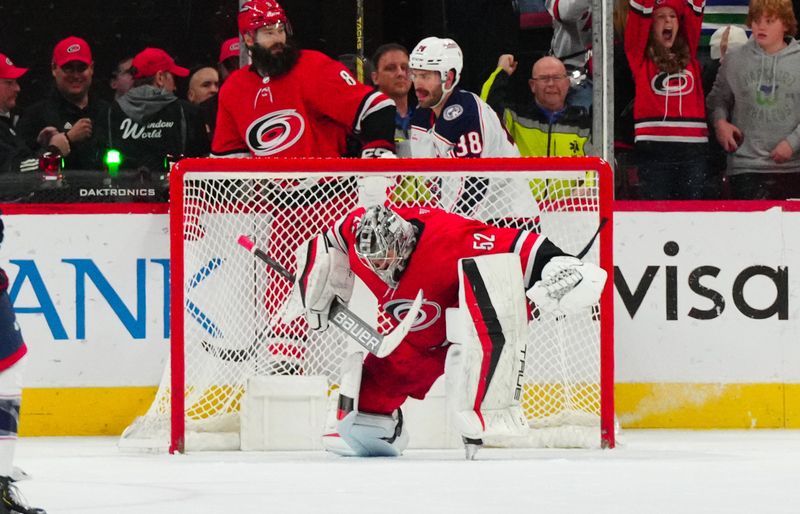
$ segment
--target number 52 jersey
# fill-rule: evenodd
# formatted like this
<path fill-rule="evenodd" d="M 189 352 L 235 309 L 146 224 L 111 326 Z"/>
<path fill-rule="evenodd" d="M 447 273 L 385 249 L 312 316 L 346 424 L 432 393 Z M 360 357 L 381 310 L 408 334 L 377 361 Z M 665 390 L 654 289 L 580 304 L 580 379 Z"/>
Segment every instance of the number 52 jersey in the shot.
<path fill-rule="evenodd" d="M 525 290 L 540 278 L 542 268 L 550 258 L 564 253 L 545 237 L 520 229 L 494 227 L 475 220 L 441 210 L 416 207 L 391 208 L 417 228 L 417 243 L 395 289 L 392 289 L 358 258 L 354 250 L 355 232 L 366 209 L 359 208 L 338 221 L 327 234 L 328 239 L 348 255 L 351 269 L 365 284 L 376 297 L 380 306 L 391 318 L 394 326 L 401 320 L 412 303 L 419 289 L 423 290 L 424 298 L 422 310 L 404 342 L 421 349 L 437 347 L 446 341 L 445 309 L 457 306 L 459 288 L 458 261 L 463 258 L 500 253 L 516 253 L 519 257 Z"/>

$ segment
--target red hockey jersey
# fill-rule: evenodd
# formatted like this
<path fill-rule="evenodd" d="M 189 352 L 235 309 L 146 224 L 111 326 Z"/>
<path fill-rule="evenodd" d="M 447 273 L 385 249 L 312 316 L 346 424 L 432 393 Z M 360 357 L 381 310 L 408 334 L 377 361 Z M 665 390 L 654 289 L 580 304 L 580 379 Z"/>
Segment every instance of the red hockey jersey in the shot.
<path fill-rule="evenodd" d="M 252 66 L 237 70 L 226 81 L 219 94 L 219 105 L 211 154 L 218 156 L 243 155 L 289 157 L 340 157 L 345 151 L 345 134 L 361 131 L 361 120 L 372 112 L 393 103 L 388 97 L 361 83 L 357 82 L 343 65 L 316 51 L 301 50 L 298 61 L 288 73 L 277 78 L 261 77 Z"/>
<path fill-rule="evenodd" d="M 708 133 L 705 111 L 705 102 L 701 79 L 701 67 L 696 57 L 703 17 L 704 0 L 684 0 L 686 4 L 679 16 L 679 31 L 685 35 L 689 48 L 690 61 L 686 68 L 674 74 L 661 71 L 647 54 L 647 44 L 653 20 L 653 14 L 656 0 L 631 0 L 624 37 L 625 50 L 635 83 L 634 117 L 636 142 L 648 141 L 678 143 L 707 143 Z"/>
<path fill-rule="evenodd" d="M 546 238 L 524 230 L 489 226 L 478 221 L 436 209 L 414 207 L 410 208 L 393 208 L 402 218 L 408 220 L 418 228 L 418 241 L 396 288 L 392 289 L 358 258 L 354 249 L 356 228 L 365 209 L 359 208 L 336 223 L 326 236 L 348 255 L 351 269 L 367 286 L 376 297 L 381 308 L 390 316 L 396 326 L 412 303 L 419 289 L 423 289 L 424 297 L 422 311 L 403 344 L 409 344 L 419 349 L 439 347 L 446 341 L 445 309 L 457 306 L 459 288 L 458 261 L 463 258 L 500 253 L 515 253 L 519 255 L 526 290 L 539 279 L 542 267 L 559 249 L 549 243 L 543 248 Z"/>

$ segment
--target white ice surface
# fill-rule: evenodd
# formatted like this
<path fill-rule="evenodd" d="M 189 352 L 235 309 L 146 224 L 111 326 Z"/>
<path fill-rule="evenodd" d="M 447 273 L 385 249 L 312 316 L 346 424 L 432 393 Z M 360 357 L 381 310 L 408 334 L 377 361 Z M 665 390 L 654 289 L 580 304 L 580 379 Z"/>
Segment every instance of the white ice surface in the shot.
<path fill-rule="evenodd" d="M 542 513 L 617 513 L 800 513 L 800 430 L 705 431 L 627 430 L 622 433 L 623 445 L 613 450 L 481 450 L 477 461 L 466 462 L 460 450 L 435 451 L 415 450 L 397 459 L 340 458 L 320 452 L 207 452 L 182 455 L 120 453 L 115 438 L 24 438 L 19 441 L 15 463 L 34 477 L 18 484 L 32 505 L 46 508 L 49 514 L 81 513 L 146 514 L 259 513 L 289 514 L 380 513 L 414 514 L 433 513 Z"/>

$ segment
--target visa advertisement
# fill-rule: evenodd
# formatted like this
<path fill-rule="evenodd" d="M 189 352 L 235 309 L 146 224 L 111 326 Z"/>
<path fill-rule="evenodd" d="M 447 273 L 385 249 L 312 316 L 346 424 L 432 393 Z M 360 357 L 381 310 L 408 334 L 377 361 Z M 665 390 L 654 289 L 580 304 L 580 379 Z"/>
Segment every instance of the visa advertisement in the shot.
<path fill-rule="evenodd" d="M 800 257 L 800 213 L 793 204 L 722 205 L 718 202 L 683 202 L 670 210 L 648 210 L 648 204 L 619 202 L 614 224 L 615 351 L 616 413 L 623 427 L 800 427 L 800 313 L 798 276 L 794 268 Z M 169 226 L 166 212 L 127 212 L 125 207 L 54 213 L 24 211 L 3 205 L 6 239 L 0 250 L 0 264 L 10 276 L 9 293 L 30 352 L 26 365 L 22 431 L 26 435 L 117 434 L 149 406 L 169 358 Z"/>

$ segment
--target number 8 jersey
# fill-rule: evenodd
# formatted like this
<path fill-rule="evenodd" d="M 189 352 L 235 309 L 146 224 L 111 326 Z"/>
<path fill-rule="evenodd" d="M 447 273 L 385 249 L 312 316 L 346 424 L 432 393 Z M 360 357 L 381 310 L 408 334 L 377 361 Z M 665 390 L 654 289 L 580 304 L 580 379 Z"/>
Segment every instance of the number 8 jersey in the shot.
<path fill-rule="evenodd" d="M 431 108 L 421 108 L 416 110 L 411 121 L 410 141 L 412 157 L 443 157 L 466 158 L 491 157 L 519 157 L 520 154 L 516 145 L 501 123 L 496 113 L 476 95 L 465 90 L 457 89 L 448 97 L 438 118 Z"/>

